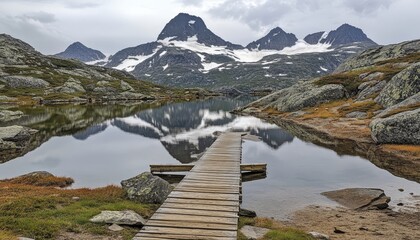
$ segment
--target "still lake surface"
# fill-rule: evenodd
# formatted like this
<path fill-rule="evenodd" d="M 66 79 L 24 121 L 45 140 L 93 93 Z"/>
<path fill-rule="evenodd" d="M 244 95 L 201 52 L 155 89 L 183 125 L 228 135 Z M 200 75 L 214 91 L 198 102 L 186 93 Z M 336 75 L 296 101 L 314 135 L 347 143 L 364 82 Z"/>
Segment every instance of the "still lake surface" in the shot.
<path fill-rule="evenodd" d="M 260 137 L 262 142 L 245 141 L 243 145 L 243 163 L 268 163 L 267 178 L 243 183 L 243 207 L 255 210 L 261 216 L 285 219 L 292 212 L 309 205 L 336 205 L 321 194 L 321 192 L 350 187 L 368 187 L 384 189 L 386 194 L 392 198 L 391 207 L 400 202 L 409 203 L 412 196 L 408 193 L 420 194 L 420 184 L 393 175 L 387 171 L 379 168 L 367 160 L 356 156 L 341 156 L 332 150 L 303 141 L 278 127 L 253 117 L 235 116 L 228 111 L 247 103 L 250 99 L 233 99 L 221 98 L 210 100 L 182 103 L 174 103 L 163 106 L 156 106 L 148 104 L 139 105 L 89 106 L 57 106 L 26 108 L 22 109 L 28 116 L 14 123 L 30 126 L 41 131 L 36 148 L 23 156 L 9 161 L 0 165 L 0 178 L 8 178 L 34 171 L 47 171 L 59 176 L 70 176 L 76 181 L 72 187 L 99 187 L 112 184 L 119 185 L 120 181 L 149 170 L 149 164 L 171 164 L 192 163 L 215 139 L 214 132 L 227 130 L 248 131 Z M 398 188 L 403 188 L 405 192 L 400 192 Z"/>

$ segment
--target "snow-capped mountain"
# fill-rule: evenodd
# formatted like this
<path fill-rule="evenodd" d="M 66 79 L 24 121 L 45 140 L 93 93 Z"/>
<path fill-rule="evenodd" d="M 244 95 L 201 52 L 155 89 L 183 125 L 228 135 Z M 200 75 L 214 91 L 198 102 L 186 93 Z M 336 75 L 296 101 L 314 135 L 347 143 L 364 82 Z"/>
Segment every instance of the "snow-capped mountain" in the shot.
<path fill-rule="evenodd" d="M 355 43 L 362 43 L 369 46 L 374 46 L 378 45 L 375 42 L 368 38 L 366 34 L 359 28 L 352 26 L 348 24 L 343 24 L 335 30 L 328 32 L 319 32 L 312 34 L 307 35 L 304 39 L 307 43 L 312 44 L 319 44 L 317 43 L 325 44 L 329 44 L 332 46 L 336 46 Z"/>
<path fill-rule="evenodd" d="M 79 42 L 75 42 L 68 46 L 65 51 L 54 55 L 56 56 L 67 59 L 74 59 L 79 60 L 86 63 L 90 63 L 94 64 L 98 61 L 103 61 L 107 58 L 106 57 L 103 53 L 98 50 L 95 50 L 91 48 L 86 47 L 86 46 Z"/>
<path fill-rule="evenodd" d="M 246 49 L 247 48 L 251 50 L 255 49 L 258 50 L 281 50 L 287 47 L 291 47 L 295 45 L 298 40 L 296 36 L 292 33 L 287 33 L 282 29 L 279 27 L 275 27 L 277 28 L 272 29 L 267 35 L 262 38 L 247 45 Z"/>
<path fill-rule="evenodd" d="M 109 57 L 105 66 L 127 71 L 139 78 L 161 84 L 179 87 L 199 87 L 214 88 L 234 87 L 244 90 L 288 87 L 301 79 L 312 78 L 332 71 L 348 56 L 375 44 L 359 29 L 346 24 L 331 32 L 321 32 L 307 36 L 304 40 L 299 40 L 293 33 L 287 33 L 278 27 L 273 29 L 264 37 L 247 45 L 246 47 L 226 41 L 209 30 L 201 18 L 184 13 L 180 13 L 176 17 L 169 21 L 159 35 L 156 41 L 124 49 Z"/>

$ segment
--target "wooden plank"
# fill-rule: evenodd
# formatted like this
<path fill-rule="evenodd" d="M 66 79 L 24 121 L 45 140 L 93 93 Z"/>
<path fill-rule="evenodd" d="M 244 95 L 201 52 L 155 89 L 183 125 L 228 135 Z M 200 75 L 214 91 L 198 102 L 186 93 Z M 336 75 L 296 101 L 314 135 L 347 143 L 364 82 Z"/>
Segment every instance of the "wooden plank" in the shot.
<path fill-rule="evenodd" d="M 237 235 L 237 231 L 221 230 L 216 231 L 212 230 L 204 229 L 180 228 L 166 227 L 151 227 L 147 225 L 143 227 L 142 232 L 147 233 L 159 233 L 163 232 L 171 234 L 181 234 L 190 235 L 198 237 L 203 236 L 224 237 L 236 237 Z"/>
<path fill-rule="evenodd" d="M 238 218 L 238 213 L 233 212 L 217 211 L 206 210 L 188 209 L 181 209 L 171 208 L 161 207 L 155 212 L 158 213 L 177 214 L 193 215 L 198 216 L 210 216 L 219 217 L 234 218 Z"/>
<path fill-rule="evenodd" d="M 167 198 L 165 201 L 165 203 L 181 203 L 186 205 L 195 204 L 209 205 L 224 206 L 239 206 L 239 202 L 235 201 L 219 200 L 199 199 L 192 199 L 174 198 Z"/>
<path fill-rule="evenodd" d="M 172 239 L 181 240 L 189 240 L 193 239 L 195 240 L 199 239 L 204 240 L 235 240 L 238 238 L 228 237 L 220 237 L 204 236 L 200 236 L 200 238 L 195 237 L 197 236 L 187 235 L 183 235 L 177 234 L 177 235 L 161 233 L 139 233 L 132 239 L 135 240 L 158 240 L 156 239 L 163 240 L 174 240 Z"/>
<path fill-rule="evenodd" d="M 186 209 L 208 210 L 213 211 L 218 211 L 233 212 L 237 212 L 239 211 L 239 207 L 237 206 L 232 206 L 216 205 L 196 204 L 198 203 L 193 204 L 177 203 L 165 202 L 161 207 L 169 208 Z"/>
<path fill-rule="evenodd" d="M 236 225 L 225 224 L 213 223 L 208 223 L 188 222 L 170 221 L 160 220 L 149 220 L 147 224 L 149 225 L 147 226 L 152 226 L 159 227 L 157 226 L 170 227 L 193 228 L 196 229 L 204 229 L 223 230 L 229 230 L 234 231 L 238 229 L 236 229 Z"/>
<path fill-rule="evenodd" d="M 169 196 L 173 198 L 177 197 L 178 198 L 182 198 L 199 199 L 224 200 L 235 201 L 239 201 L 239 195 L 237 194 L 225 194 L 205 193 L 197 193 L 183 192 L 179 192 L 174 190 L 174 191 L 171 192 Z"/>
<path fill-rule="evenodd" d="M 175 214 L 171 214 L 155 213 L 151 219 L 149 220 L 171 220 L 175 221 L 192 222 L 212 223 L 233 224 L 237 224 L 238 219 L 234 218 L 217 217 L 213 216 L 197 216 L 193 215 Z M 147 223 L 146 221 L 146 225 L 147 227 Z"/>

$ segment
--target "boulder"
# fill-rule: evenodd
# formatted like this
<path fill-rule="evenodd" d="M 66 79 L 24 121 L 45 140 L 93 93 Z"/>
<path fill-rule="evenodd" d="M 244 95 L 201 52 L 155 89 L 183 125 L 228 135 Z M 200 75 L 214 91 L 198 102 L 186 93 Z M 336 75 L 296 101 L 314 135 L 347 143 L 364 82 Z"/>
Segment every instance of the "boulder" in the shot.
<path fill-rule="evenodd" d="M 408 98 L 403 101 L 388 108 L 382 111 L 375 116 L 375 118 L 381 118 L 387 116 L 392 115 L 393 111 L 394 113 L 398 113 L 397 111 L 403 112 L 404 109 L 410 110 L 410 108 L 420 107 L 420 92 Z"/>
<path fill-rule="evenodd" d="M 346 114 L 346 117 L 349 118 L 365 118 L 367 117 L 367 113 L 365 112 L 356 111 L 354 112 L 353 112 Z"/>
<path fill-rule="evenodd" d="M 271 107 L 275 108 L 279 111 L 286 112 L 291 112 L 298 111 L 302 109 L 307 107 L 311 107 L 327 102 L 343 98 L 345 95 L 345 90 L 343 86 L 338 84 L 329 84 L 321 86 L 316 85 L 313 81 L 308 82 L 300 83 L 288 88 L 284 89 L 269 95 L 254 102 L 244 108 L 259 107 Z"/>
<path fill-rule="evenodd" d="M 103 211 L 99 214 L 90 219 L 89 221 L 95 223 L 104 223 L 111 224 L 126 225 L 139 226 L 143 226 L 146 222 L 140 215 L 135 212 L 131 210 L 127 210 L 125 211 Z"/>
<path fill-rule="evenodd" d="M 113 224 L 107 228 L 110 229 L 108 230 L 115 232 L 124 230 L 125 229 L 117 224 Z"/>
<path fill-rule="evenodd" d="M 134 91 L 134 88 L 128 83 L 122 80 L 121 79 L 121 83 L 120 86 L 121 84 L 121 89 L 124 91 Z"/>
<path fill-rule="evenodd" d="M 31 138 L 32 134 L 33 134 L 38 131 L 26 127 L 14 125 L 15 126 L 1 127 L 0 128 L 0 150 L 14 149 L 25 145 Z"/>
<path fill-rule="evenodd" d="M 65 93 L 69 93 L 82 92 L 82 93 L 86 92 L 86 91 L 82 85 L 81 86 L 81 82 L 72 78 L 68 78 L 70 79 L 64 83 L 61 87 L 58 87 L 57 92 Z"/>
<path fill-rule="evenodd" d="M 363 210 L 370 209 L 383 209 L 388 207 L 388 203 L 391 199 L 385 195 L 383 190 L 379 189 L 365 188 L 349 188 L 333 191 L 326 192 L 320 193 L 330 199 L 335 201 L 344 206 L 353 209 L 359 209 Z"/>
<path fill-rule="evenodd" d="M 315 232 L 309 232 L 307 233 L 315 239 L 324 240 L 328 240 L 330 239 L 329 236 L 321 233 Z"/>
<path fill-rule="evenodd" d="M 367 73 L 366 75 L 366 73 L 359 76 L 359 78 L 364 79 L 362 80 L 367 81 L 380 80 L 384 75 L 384 73 L 380 72 L 375 72 L 373 73 Z"/>
<path fill-rule="evenodd" d="M 2 82 L 11 88 L 45 88 L 49 86 L 50 84 L 46 81 L 42 79 L 32 77 L 24 76 L 8 76 L 0 78 L 0 82 Z"/>
<path fill-rule="evenodd" d="M 270 231 L 270 229 L 258 227 L 246 225 L 240 229 L 240 232 L 249 240 L 254 240 L 262 238 L 262 237 Z"/>
<path fill-rule="evenodd" d="M 252 218 L 256 217 L 257 215 L 255 211 L 249 210 L 244 208 L 240 208 L 239 212 L 239 216 L 247 217 Z"/>
<path fill-rule="evenodd" d="M 370 123 L 371 133 L 373 140 L 377 143 L 386 144 L 384 143 L 397 144 L 420 144 L 420 108 L 415 110 L 402 112 L 385 118 L 379 118 L 375 119 Z"/>
<path fill-rule="evenodd" d="M 375 100 L 379 104 L 387 108 L 391 106 L 401 102 L 406 99 L 420 92 L 420 63 L 416 63 L 408 67 L 397 74 L 391 79 L 383 89 Z"/>
<path fill-rule="evenodd" d="M 18 111 L 0 110 L 0 122 L 6 122 L 19 119 L 20 118 L 23 116 L 23 112 L 19 111 Z"/>
<path fill-rule="evenodd" d="M 121 183 L 122 187 L 125 191 L 129 199 L 143 203 L 159 204 L 163 203 L 172 190 L 171 186 L 168 182 L 164 180 L 159 177 L 155 176 L 148 172 L 145 172 L 137 176 L 126 180 L 123 180 Z"/>
<path fill-rule="evenodd" d="M 361 101 L 366 99 L 370 97 L 372 97 L 372 95 L 377 94 L 387 85 L 387 83 L 386 81 L 382 81 L 370 86 L 368 86 L 364 87 L 364 89 L 359 92 L 356 98 L 356 101 Z M 361 83 L 361 85 L 358 87 L 363 87 Z"/>
<path fill-rule="evenodd" d="M 370 87 L 377 84 L 380 81 L 373 80 L 371 81 L 367 81 L 362 83 L 358 86 L 358 90 L 362 90 L 366 88 L 366 87 Z"/>

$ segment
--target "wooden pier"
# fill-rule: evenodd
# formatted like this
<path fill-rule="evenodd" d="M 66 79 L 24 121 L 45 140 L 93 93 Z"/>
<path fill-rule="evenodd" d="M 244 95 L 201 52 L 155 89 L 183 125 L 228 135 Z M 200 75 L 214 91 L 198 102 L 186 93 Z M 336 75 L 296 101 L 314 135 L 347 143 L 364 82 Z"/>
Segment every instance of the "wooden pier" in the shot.
<path fill-rule="evenodd" d="M 189 171 L 183 179 L 171 193 L 166 200 L 150 219 L 138 234 L 132 240 L 182 239 L 203 239 L 232 240 L 237 239 L 238 215 L 240 205 L 241 189 L 241 133 L 228 132 L 221 135 Z"/>

